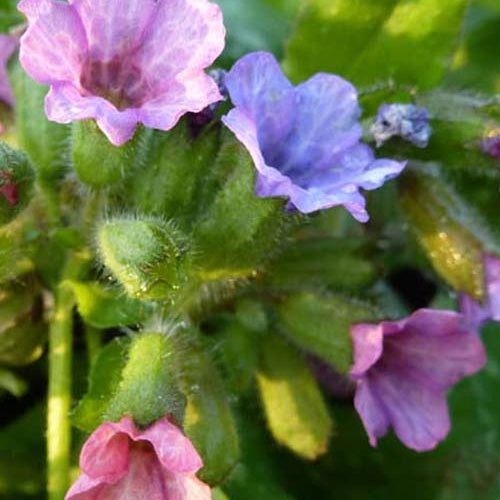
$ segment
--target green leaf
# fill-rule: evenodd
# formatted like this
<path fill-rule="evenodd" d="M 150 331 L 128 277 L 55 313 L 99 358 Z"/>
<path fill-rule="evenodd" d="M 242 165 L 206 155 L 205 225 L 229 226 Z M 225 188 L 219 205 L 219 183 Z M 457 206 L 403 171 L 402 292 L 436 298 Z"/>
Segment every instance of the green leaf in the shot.
<path fill-rule="evenodd" d="M 220 144 L 220 126 L 207 126 L 195 139 L 186 119 L 169 132 L 157 131 L 148 131 L 148 137 L 145 145 L 144 164 L 128 182 L 124 196 L 126 203 L 135 206 L 140 213 L 150 214 L 175 219 L 177 224 L 184 229 L 189 228 L 206 207 L 201 193 L 205 185 Z"/>
<path fill-rule="evenodd" d="M 28 386 L 25 380 L 21 379 L 18 375 L 11 371 L 0 367 L 0 388 L 8 392 L 14 396 L 19 398 L 26 394 Z"/>
<path fill-rule="evenodd" d="M 287 491 L 286 485 L 280 479 L 279 472 L 280 460 L 275 460 L 276 444 L 265 431 L 265 423 L 262 419 L 262 415 L 253 408 L 244 407 L 238 413 L 238 426 L 240 430 L 242 452 L 240 461 L 224 484 L 224 490 L 232 500 L 292 500 L 292 496 Z"/>
<path fill-rule="evenodd" d="M 375 267 L 368 259 L 363 257 L 358 241 L 335 238 L 311 238 L 299 240 L 290 245 L 270 264 L 266 277 L 266 282 L 272 287 L 299 289 L 314 286 L 326 286 L 335 289 L 353 291 L 369 285 L 375 278 Z"/>
<path fill-rule="evenodd" d="M 229 497 L 219 488 L 214 488 L 216 489 L 212 489 L 212 500 L 229 500 Z"/>
<path fill-rule="evenodd" d="M 340 372 L 347 373 L 352 364 L 352 342 L 350 334 L 350 326 L 356 323 L 374 321 L 380 317 L 380 313 L 369 306 L 358 301 L 348 299 L 334 295 L 323 295 L 307 292 L 290 295 L 279 305 L 279 316 L 283 327 L 289 337 L 301 347 L 312 352 L 331 364 Z"/>
<path fill-rule="evenodd" d="M 159 333 L 141 333 L 134 337 L 129 349 L 127 362 L 123 369 L 119 385 L 106 410 L 106 418 L 110 420 L 118 420 L 125 415 L 131 415 L 138 425 L 145 427 L 166 415 L 173 415 L 178 422 L 182 421 L 182 416 L 184 411 L 185 399 L 178 388 L 177 377 L 172 340 L 167 335 Z"/>
<path fill-rule="evenodd" d="M 152 309 L 150 304 L 137 300 L 131 299 L 115 288 L 107 288 L 97 282 L 83 282 L 67 281 L 66 284 L 71 288 L 75 295 L 77 300 L 78 310 L 86 323 L 96 328 L 103 329 L 122 326 L 136 325 L 145 321 L 151 313 Z"/>
<path fill-rule="evenodd" d="M 247 392 L 252 386 L 258 365 L 259 352 L 258 343 L 259 338 L 257 333 L 247 328 L 232 317 L 225 319 L 220 326 L 215 341 L 222 362 L 225 368 L 225 375 L 224 380 L 231 391 L 237 394 L 241 394 Z"/>
<path fill-rule="evenodd" d="M 491 93 L 500 93 L 500 62 L 498 58 L 498 34 L 500 30 L 500 5 L 497 0 L 488 1 L 480 0 L 471 2 L 466 16 L 463 38 L 455 54 L 450 71 L 445 80 L 445 85 L 457 88 L 472 88 Z"/>
<path fill-rule="evenodd" d="M 87 392 L 73 412 L 72 421 L 75 426 L 85 431 L 90 432 L 94 431 L 99 425 L 105 421 L 108 407 L 111 399 L 115 393 L 119 385 L 121 379 L 122 371 L 127 361 L 127 355 L 130 344 L 130 340 L 125 338 L 119 338 L 114 340 L 107 345 L 100 351 L 95 360 L 90 371 Z"/>
<path fill-rule="evenodd" d="M 71 127 L 48 121 L 45 115 L 44 106 L 44 98 L 48 91 L 47 87 L 35 83 L 24 71 L 18 62 L 14 67 L 12 73 L 13 88 L 16 100 L 15 112 L 18 138 L 20 147 L 28 154 L 34 166 L 38 173 L 40 182 L 50 184 L 59 179 L 67 169 L 69 162 L 69 148 Z"/>
<path fill-rule="evenodd" d="M 310 0 L 299 19 L 296 31 L 289 45 L 284 65 L 294 81 L 302 80 L 319 71 L 338 73 L 351 80 L 357 85 L 366 86 L 391 77 L 399 84 L 415 86 L 421 89 L 427 89 L 439 84 L 444 76 L 462 25 L 467 0 L 424 0 L 404 1 L 384 0 L 375 2 L 370 0 Z"/>
<path fill-rule="evenodd" d="M 231 66 L 237 59 L 250 52 L 262 50 L 271 52 L 281 57 L 285 40 L 288 36 L 291 25 L 291 18 L 298 6 L 296 0 L 286 0 L 286 3 L 281 0 L 216 0 L 223 10 L 225 24 L 228 31 L 226 49 L 218 62 L 227 67 Z"/>
<path fill-rule="evenodd" d="M 33 407 L 16 420 L 0 430 L 0 494 L 1 498 L 16 500 L 16 499 L 43 498 L 45 489 L 45 447 L 43 430 L 45 425 L 45 405 L 41 404 Z"/>
<path fill-rule="evenodd" d="M 103 133 L 94 120 L 83 120 L 73 123 L 71 140 L 72 148 L 72 160 L 75 172 L 83 183 L 95 189 L 111 186 L 123 180 L 134 169 L 140 170 L 143 164 L 143 143 L 147 134 L 141 126 L 131 140 L 119 147 L 114 146 Z M 100 159 L 99 168 L 96 168 L 96 158 Z"/>
<path fill-rule="evenodd" d="M 285 201 L 278 199 L 255 197 L 255 169 L 250 155 L 231 133 L 226 132 L 219 154 L 213 168 L 214 174 L 220 182 L 220 187 L 210 208 L 205 213 L 195 229 L 196 247 L 200 253 L 199 265 L 202 269 L 201 277 L 208 279 L 212 276 L 219 277 L 246 277 L 253 274 L 256 267 L 269 258 L 270 254 L 278 241 L 283 227 L 283 212 Z M 213 182 L 212 189 L 216 188 L 217 184 Z"/>
<path fill-rule="evenodd" d="M 12 366 L 19 366 L 28 364 L 34 361 L 42 355 L 47 336 L 46 327 L 42 320 L 41 299 L 39 295 L 40 291 L 36 282 L 31 281 L 21 285 L 7 287 L 0 291 L 0 362 Z"/>
<path fill-rule="evenodd" d="M 204 464 L 200 477 L 211 485 L 216 485 L 223 481 L 232 470 L 239 458 L 239 441 L 235 422 L 222 381 L 212 360 L 203 344 L 194 332 L 188 332 L 191 338 L 186 338 L 186 343 L 178 348 L 177 355 L 178 362 L 182 369 L 180 374 L 183 391 L 187 399 L 187 403 L 183 425 L 186 435 L 192 440 L 195 447 L 202 457 Z"/>
<path fill-rule="evenodd" d="M 26 220 L 17 218 L 9 225 L 0 228 L 0 283 L 5 283 L 33 270 L 34 266 L 33 262 L 34 246 L 34 242 L 30 235 L 31 233 Z"/>
<path fill-rule="evenodd" d="M 308 368 L 295 350 L 276 336 L 270 336 L 262 343 L 262 357 L 261 366 L 257 378 L 261 396 L 269 428 L 276 440 L 303 458 L 313 460 L 327 451 L 328 443 L 332 432 L 333 424 L 320 392 L 313 377 Z"/>
<path fill-rule="evenodd" d="M 376 37 L 397 4 L 397 0 L 380 0 L 375 2 L 368 0 L 306 0 L 299 15 L 294 32 L 288 44 L 284 62 L 285 70 L 294 81 L 298 82 L 310 77 L 314 74 L 321 71 L 336 73 L 345 77 L 355 61 Z"/>

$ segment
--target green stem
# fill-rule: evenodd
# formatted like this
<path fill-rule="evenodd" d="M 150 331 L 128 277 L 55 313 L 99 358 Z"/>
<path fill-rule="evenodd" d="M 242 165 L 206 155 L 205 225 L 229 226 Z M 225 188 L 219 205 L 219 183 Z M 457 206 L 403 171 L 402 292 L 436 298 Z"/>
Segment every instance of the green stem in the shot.
<path fill-rule="evenodd" d="M 55 297 L 55 310 L 49 333 L 49 377 L 48 400 L 47 432 L 48 476 L 48 500 L 62 500 L 69 486 L 70 453 L 71 447 L 71 429 L 69 417 L 71 402 L 71 377 L 72 355 L 73 319 L 74 293 L 60 284 Z"/>
<path fill-rule="evenodd" d="M 48 500 L 63 500 L 69 486 L 69 481 L 71 442 L 71 425 L 69 415 L 71 404 L 71 383 L 73 331 L 73 311 L 75 304 L 75 300 L 72 290 L 65 285 L 65 280 L 78 279 L 86 272 L 91 258 L 89 249 L 83 249 L 79 252 L 75 252 L 68 257 L 62 279 L 55 292 L 55 301 L 54 312 L 49 331 L 49 374 L 47 428 L 47 456 Z"/>

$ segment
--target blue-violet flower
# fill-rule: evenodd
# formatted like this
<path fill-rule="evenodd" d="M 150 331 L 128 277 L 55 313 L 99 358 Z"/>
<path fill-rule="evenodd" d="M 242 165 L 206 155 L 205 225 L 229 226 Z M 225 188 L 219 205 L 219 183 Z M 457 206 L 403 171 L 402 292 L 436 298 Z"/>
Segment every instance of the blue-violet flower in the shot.
<path fill-rule="evenodd" d="M 365 208 L 365 201 L 358 189 L 375 189 L 381 186 L 385 181 L 398 175 L 404 169 L 404 163 L 386 159 L 375 159 L 369 146 L 361 143 L 362 129 L 359 123 L 360 111 L 356 90 L 353 85 L 336 75 L 320 73 L 295 88 L 284 75 L 278 63 L 270 53 L 256 52 L 239 59 L 224 80 L 234 107 L 222 120 L 250 152 L 257 171 L 256 195 L 260 197 L 284 197 L 289 199 L 288 207 L 308 213 L 342 204 L 359 221 L 366 222 L 369 218 Z"/>

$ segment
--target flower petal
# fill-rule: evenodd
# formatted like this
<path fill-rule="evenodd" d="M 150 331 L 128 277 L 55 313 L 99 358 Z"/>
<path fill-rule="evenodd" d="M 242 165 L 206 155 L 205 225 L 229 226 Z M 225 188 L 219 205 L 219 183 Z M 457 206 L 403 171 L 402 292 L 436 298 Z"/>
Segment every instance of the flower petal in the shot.
<path fill-rule="evenodd" d="M 143 0 L 139 1 L 123 0 L 70 0 L 70 4 L 78 14 L 87 36 L 89 47 L 89 56 L 94 61 L 110 61 L 117 56 L 123 59 L 128 56 L 140 46 L 143 36 L 154 13 L 158 7 L 158 0 Z"/>
<path fill-rule="evenodd" d="M 17 8 L 28 17 L 29 27 L 21 39 L 20 61 L 28 74 L 39 83 L 48 84 L 56 81 L 63 82 L 71 82 L 79 86 L 80 71 L 87 54 L 87 45 L 85 33 L 80 19 L 73 6 L 59 1 L 49 0 L 22 0 Z"/>
<path fill-rule="evenodd" d="M 209 486 L 198 479 L 193 475 L 171 475 L 167 473 L 165 477 L 165 499 L 172 500 L 211 500 L 212 498 L 211 490 Z"/>
<path fill-rule="evenodd" d="M 147 36 L 144 36 L 141 46 L 134 56 L 150 86 L 158 91 L 165 90 L 169 85 L 169 80 L 175 78 L 189 86 L 192 77 L 197 78 L 199 72 L 211 65 L 224 49 L 225 39 L 225 29 L 223 24 L 222 13 L 219 6 L 205 0 L 161 0 L 156 2 L 156 8 L 147 28 Z M 140 6 L 140 2 L 135 3 Z"/>
<path fill-rule="evenodd" d="M 397 372 L 381 370 L 375 367 L 369 374 L 371 389 L 375 391 L 379 400 L 383 405 L 398 438 L 408 447 L 418 451 L 427 451 L 436 447 L 438 443 L 444 439 L 450 430 L 450 420 L 446 400 L 445 392 L 429 386 L 407 375 L 404 370 Z"/>
<path fill-rule="evenodd" d="M 133 137 L 138 121 L 137 111 L 129 109 L 122 111 L 117 110 L 110 102 L 100 97 L 91 96 L 87 97 L 82 96 L 72 84 L 57 84 L 52 86 L 46 98 L 45 108 L 48 119 L 60 123 L 69 123 L 73 121 L 93 118 L 110 141 L 116 146 L 120 146 Z"/>
<path fill-rule="evenodd" d="M 371 368 L 381 357 L 383 350 L 383 330 L 381 325 L 371 324 L 358 324 L 351 327 L 351 336 L 353 341 L 354 355 L 354 364 L 350 371 L 351 375 L 356 376 L 361 376 Z"/>
<path fill-rule="evenodd" d="M 210 104 L 219 100 L 222 98 L 215 81 L 203 72 L 197 74 L 192 76 L 187 85 L 170 79 L 169 87 L 159 96 L 144 103 L 137 111 L 138 120 L 148 127 L 164 130 L 169 130 L 174 127 L 180 118 L 187 112 L 198 112 L 202 110 Z"/>
<path fill-rule="evenodd" d="M 195 472 L 199 470 L 203 465 L 202 460 L 191 442 L 182 432 L 179 428 L 169 422 L 167 418 L 163 418 L 150 427 L 139 436 L 138 440 L 150 442 L 154 448 L 162 465 L 169 471 L 178 473 Z"/>
<path fill-rule="evenodd" d="M 93 479 L 85 474 L 81 474 L 74 484 L 70 488 L 65 497 L 65 500 L 96 500 L 103 497 L 99 495 L 108 484 L 99 479 Z"/>
<path fill-rule="evenodd" d="M 271 54 L 263 52 L 256 52 L 247 55 L 240 59 L 226 76 L 225 83 L 233 103 L 237 108 L 244 112 L 249 119 L 254 121 L 259 145 L 269 165 L 274 165 L 273 157 L 292 128 L 295 109 L 295 100 L 293 87 L 282 71 L 277 61 Z"/>
<path fill-rule="evenodd" d="M 361 139 L 362 129 L 358 122 L 361 112 L 358 104 L 356 89 L 347 81 L 335 75 L 324 74 L 320 73 L 295 88 L 295 103 L 293 127 L 285 142 L 281 147 L 281 156 L 276 161 L 280 166 L 280 172 L 289 173 L 295 179 L 297 170 L 306 175 L 312 172 L 331 167 L 335 157 L 344 150 L 354 145 Z"/>
<path fill-rule="evenodd" d="M 85 475 L 92 479 L 96 479 L 107 482 L 115 482 L 127 473 L 129 466 L 129 451 L 130 437 L 134 434 L 135 429 L 131 420 L 129 417 L 125 417 L 120 423 L 104 423 L 94 431 L 85 444 L 82 449 L 80 460 L 80 466 Z"/>
<path fill-rule="evenodd" d="M 485 258 L 485 277 L 487 289 L 487 293 L 489 302 L 491 318 L 497 321 L 500 321 L 500 259 L 491 255 L 487 255 Z"/>
<path fill-rule="evenodd" d="M 484 306 L 465 293 L 459 295 L 460 312 L 465 316 L 468 327 L 478 333 L 479 330 L 482 324 L 490 319 L 490 308 L 488 304 Z"/>
<path fill-rule="evenodd" d="M 390 422 L 383 405 L 379 400 L 377 395 L 374 389 L 371 385 L 369 378 L 363 378 L 358 381 L 354 402 L 355 407 L 362 420 L 364 426 L 369 438 L 370 443 L 373 447 L 377 445 L 377 439 L 385 435 L 389 429 Z"/>
<path fill-rule="evenodd" d="M 421 380 L 441 390 L 447 389 L 467 375 L 478 372 L 486 364 L 486 355 L 481 341 L 474 332 L 461 328 L 444 335 L 434 330 L 420 331 L 407 328 L 401 335 L 386 337 L 384 344 L 383 366 L 396 372 L 404 370 Z"/>
<path fill-rule="evenodd" d="M 0 34 L 0 100 L 10 105 L 14 105 L 14 99 L 8 77 L 7 72 L 7 64 L 9 59 L 15 50 L 19 42 L 14 37 L 2 34 Z"/>

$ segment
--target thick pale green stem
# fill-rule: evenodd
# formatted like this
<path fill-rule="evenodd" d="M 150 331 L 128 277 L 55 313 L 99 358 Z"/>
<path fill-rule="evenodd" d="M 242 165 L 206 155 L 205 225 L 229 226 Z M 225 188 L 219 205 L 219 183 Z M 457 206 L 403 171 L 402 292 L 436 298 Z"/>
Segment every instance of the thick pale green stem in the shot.
<path fill-rule="evenodd" d="M 73 310 L 76 303 L 71 288 L 65 286 L 65 280 L 78 279 L 86 273 L 91 257 L 90 253 L 86 248 L 69 256 L 61 282 L 55 292 L 55 301 L 54 312 L 49 331 L 49 374 L 47 428 L 47 452 L 48 500 L 63 500 L 69 486 L 70 454 L 71 450 L 71 426 L 69 414 L 71 406 L 71 383 L 73 328 Z"/>
<path fill-rule="evenodd" d="M 72 354 L 73 316 L 74 299 L 72 292 L 64 286 L 60 286 L 56 293 L 54 316 L 51 324 L 49 336 L 49 375 L 47 437 L 48 495 L 49 500 L 62 500 L 69 486 L 70 451 L 71 447 L 71 429 L 69 417 L 71 402 L 71 376 Z"/>

